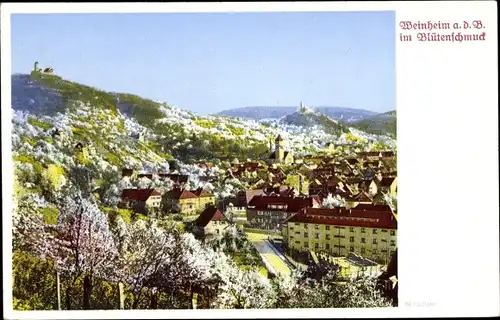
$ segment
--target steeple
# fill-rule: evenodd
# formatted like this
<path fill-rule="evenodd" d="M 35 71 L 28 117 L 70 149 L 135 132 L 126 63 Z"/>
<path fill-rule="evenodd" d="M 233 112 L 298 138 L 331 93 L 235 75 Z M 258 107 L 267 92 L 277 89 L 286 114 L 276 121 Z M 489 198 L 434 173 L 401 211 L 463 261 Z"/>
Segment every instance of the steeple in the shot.
<path fill-rule="evenodd" d="M 275 151 L 274 149 L 275 155 L 275 161 L 279 163 L 283 160 L 284 156 L 284 142 L 281 136 L 282 135 L 278 135 L 275 140 Z"/>

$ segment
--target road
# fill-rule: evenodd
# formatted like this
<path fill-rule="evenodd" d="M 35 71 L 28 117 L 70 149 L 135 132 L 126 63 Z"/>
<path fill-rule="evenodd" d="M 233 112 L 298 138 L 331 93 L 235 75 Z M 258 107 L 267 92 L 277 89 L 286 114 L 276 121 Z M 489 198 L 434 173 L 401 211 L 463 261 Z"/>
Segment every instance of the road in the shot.
<path fill-rule="evenodd" d="M 291 271 L 287 265 L 276 253 L 271 246 L 271 244 L 266 241 L 267 236 L 265 237 L 261 237 L 261 239 L 251 239 L 251 242 L 262 257 L 269 263 L 276 273 L 284 275 L 290 275 Z"/>

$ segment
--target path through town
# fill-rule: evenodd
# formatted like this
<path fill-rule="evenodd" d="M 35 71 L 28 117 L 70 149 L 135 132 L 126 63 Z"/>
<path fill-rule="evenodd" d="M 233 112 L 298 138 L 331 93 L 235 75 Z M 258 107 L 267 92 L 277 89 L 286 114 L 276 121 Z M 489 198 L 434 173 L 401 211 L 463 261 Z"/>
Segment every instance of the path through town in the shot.
<path fill-rule="evenodd" d="M 252 233 L 247 233 L 248 239 L 254 246 L 261 256 L 271 267 L 276 274 L 289 275 L 291 271 L 287 264 L 283 260 L 272 247 L 272 246 L 267 240 L 268 235 L 264 234 Z"/>

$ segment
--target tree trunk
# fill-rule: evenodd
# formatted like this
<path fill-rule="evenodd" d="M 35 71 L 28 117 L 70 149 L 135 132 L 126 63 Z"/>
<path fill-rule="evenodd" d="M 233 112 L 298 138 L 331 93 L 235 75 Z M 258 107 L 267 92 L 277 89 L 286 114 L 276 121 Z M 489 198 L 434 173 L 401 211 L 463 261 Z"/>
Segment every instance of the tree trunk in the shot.
<path fill-rule="evenodd" d="M 152 309 L 154 310 L 158 308 L 158 305 L 157 292 L 155 289 L 152 293 L 150 305 L 150 309 Z"/>
<path fill-rule="evenodd" d="M 139 293 L 138 295 L 134 295 L 134 301 L 133 299 L 132 309 L 135 309 L 133 310 L 137 309 L 139 301 L 140 295 Z"/>
<path fill-rule="evenodd" d="M 122 311 L 124 308 L 125 301 L 124 290 L 124 286 L 122 282 L 118 283 L 119 297 L 119 307 Z"/>
<path fill-rule="evenodd" d="M 67 310 L 71 310 L 71 296 L 70 287 L 69 285 L 66 289 L 65 297 L 66 301 L 66 306 Z"/>
<path fill-rule="evenodd" d="M 60 281 L 60 276 L 59 271 L 56 271 L 56 277 L 57 295 L 57 304 L 58 310 L 61 310 L 61 294 L 60 290 L 61 286 Z"/>
<path fill-rule="evenodd" d="M 87 275 L 84 276 L 83 291 L 83 309 L 85 310 L 89 310 L 91 307 L 91 299 L 92 281 L 91 276 Z"/>

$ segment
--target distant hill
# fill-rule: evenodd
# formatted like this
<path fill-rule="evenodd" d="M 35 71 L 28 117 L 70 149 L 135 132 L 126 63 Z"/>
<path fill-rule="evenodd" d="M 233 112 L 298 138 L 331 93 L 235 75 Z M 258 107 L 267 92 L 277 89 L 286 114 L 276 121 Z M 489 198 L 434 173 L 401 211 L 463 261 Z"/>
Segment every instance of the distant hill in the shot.
<path fill-rule="evenodd" d="M 216 115 L 245 118 L 256 120 L 271 119 L 279 119 L 293 113 L 297 110 L 297 107 L 287 106 L 274 107 L 268 106 L 251 106 L 240 108 L 227 110 L 217 113 Z M 361 109 L 357 109 L 338 107 L 318 107 L 314 109 L 335 120 L 341 120 L 347 123 L 358 121 L 378 114 L 375 112 Z"/>
<path fill-rule="evenodd" d="M 349 124 L 353 127 L 368 133 L 380 135 L 382 134 L 386 134 L 394 138 L 396 137 L 397 121 L 396 110 L 383 113 Z"/>
<path fill-rule="evenodd" d="M 311 109 L 303 107 L 294 112 L 283 117 L 279 120 L 279 124 L 299 126 L 306 128 L 315 128 L 319 127 L 325 132 L 329 134 L 338 135 L 349 131 L 348 127 L 342 121 L 338 121 L 330 117 L 325 115 L 316 109 Z"/>

